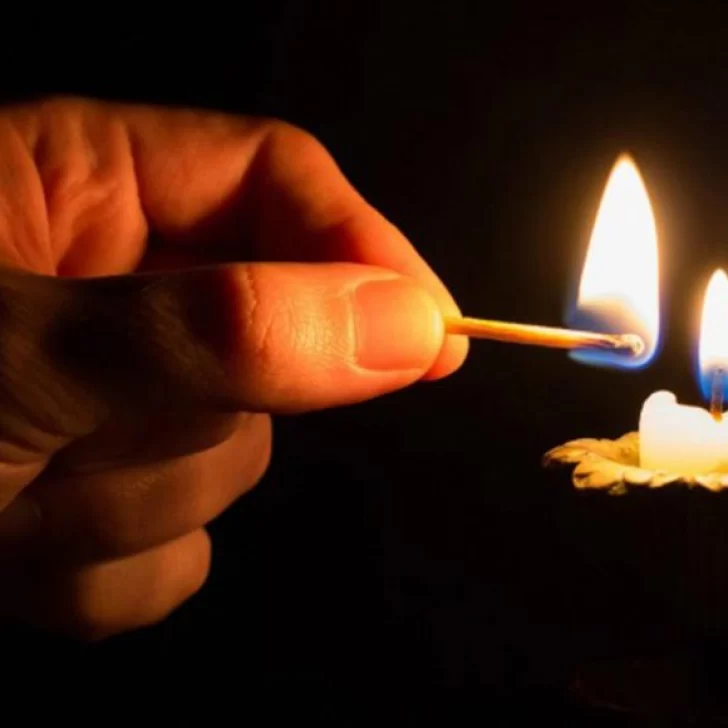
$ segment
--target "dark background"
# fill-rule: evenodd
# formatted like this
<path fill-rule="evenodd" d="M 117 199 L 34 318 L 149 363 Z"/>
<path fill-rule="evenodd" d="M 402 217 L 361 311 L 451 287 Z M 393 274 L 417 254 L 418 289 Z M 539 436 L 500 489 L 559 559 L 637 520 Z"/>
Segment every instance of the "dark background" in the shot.
<path fill-rule="evenodd" d="M 728 263 L 728 68 L 721 3 L 514 3 L 499 9 L 457 1 L 435 8 L 399 1 L 378 3 L 274 3 L 194 11 L 201 17 L 171 18 L 163 31 L 122 31 L 112 24 L 46 42 L 12 39 L 0 51 L 4 70 L 0 85 L 7 100 L 30 94 L 69 93 L 276 115 L 309 129 L 327 145 L 353 183 L 410 237 L 471 315 L 559 325 L 584 252 L 606 176 L 620 151 L 633 152 L 648 185 L 661 235 L 666 348 L 648 371 L 627 374 L 581 367 L 558 352 L 477 342 L 463 370 L 441 383 L 423 385 L 365 405 L 278 422 L 274 459 L 267 478 L 212 526 L 215 564 L 206 589 L 163 625 L 89 648 L 18 632 L 3 637 L 34 663 L 62 672 L 72 659 L 104 676 L 129 659 L 129 681 L 138 681 L 137 672 L 218 686 L 210 693 L 197 689 L 212 705 L 228 701 L 244 720 L 247 702 L 273 688 L 278 696 L 267 708 L 278 710 L 303 689 L 308 707 L 340 717 L 380 712 L 388 700 L 417 717 L 446 702 L 448 719 L 468 705 L 481 719 L 537 717 L 588 725 L 624 724 L 625 717 L 582 706 L 571 690 L 579 664 L 614 645 L 607 623 L 630 597 L 615 587 L 598 618 L 581 614 L 575 602 L 552 483 L 541 470 L 540 458 L 548 448 L 580 435 L 613 437 L 635 428 L 643 399 L 658 387 L 672 389 L 682 401 L 696 403 L 699 396 L 692 365 L 700 298 L 712 269 Z"/>

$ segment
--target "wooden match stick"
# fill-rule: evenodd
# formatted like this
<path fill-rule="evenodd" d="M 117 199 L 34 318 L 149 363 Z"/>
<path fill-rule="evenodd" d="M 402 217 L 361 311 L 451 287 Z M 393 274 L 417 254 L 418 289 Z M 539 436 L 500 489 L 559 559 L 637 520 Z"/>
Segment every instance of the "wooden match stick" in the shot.
<path fill-rule="evenodd" d="M 446 333 L 454 335 L 464 335 L 472 338 L 485 339 L 504 342 L 553 348 L 568 349 L 594 348 L 604 350 L 627 351 L 637 356 L 644 351 L 645 345 L 641 337 L 635 334 L 613 335 L 560 328 L 469 318 L 445 317 Z"/>

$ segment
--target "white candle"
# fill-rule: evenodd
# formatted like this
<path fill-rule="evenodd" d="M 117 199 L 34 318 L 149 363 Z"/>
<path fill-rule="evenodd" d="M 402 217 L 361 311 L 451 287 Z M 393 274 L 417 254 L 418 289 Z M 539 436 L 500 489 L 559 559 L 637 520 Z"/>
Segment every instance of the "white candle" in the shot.
<path fill-rule="evenodd" d="M 728 415 L 717 422 L 707 409 L 695 406 L 678 405 L 675 395 L 666 391 L 657 391 L 644 402 L 639 424 L 640 444 L 640 464 L 644 468 L 688 475 L 697 475 L 718 472 L 728 472 Z"/>
<path fill-rule="evenodd" d="M 700 407 L 679 405 L 675 396 L 671 392 L 662 391 L 652 394 L 644 404 L 640 419 L 640 460 L 643 468 L 687 475 L 699 475 L 719 472 L 728 474 L 728 416 L 723 416 L 723 403 L 728 365 L 728 276 L 720 269 L 713 274 L 706 290 L 702 315 L 699 348 L 699 364 L 703 395 L 711 400 L 711 407 L 716 409 L 716 417 L 706 409 Z"/>
<path fill-rule="evenodd" d="M 579 361 L 607 366 L 642 368 L 648 365 L 657 354 L 660 338 L 659 264 L 657 231 L 648 194 L 636 165 L 628 155 L 622 155 L 615 164 L 608 180 L 596 218 L 584 265 L 575 309 L 568 322 L 571 327 L 615 333 L 637 333 L 646 344 L 642 357 L 625 357 L 619 353 L 588 350 L 574 352 L 572 356 Z M 640 462 L 643 468 L 681 475 L 728 473 L 728 413 L 723 414 L 724 399 L 728 403 L 728 277 L 724 271 L 716 270 L 706 290 L 700 334 L 699 364 L 702 395 L 711 408 L 680 405 L 672 392 L 656 391 L 644 403 L 639 422 Z"/>

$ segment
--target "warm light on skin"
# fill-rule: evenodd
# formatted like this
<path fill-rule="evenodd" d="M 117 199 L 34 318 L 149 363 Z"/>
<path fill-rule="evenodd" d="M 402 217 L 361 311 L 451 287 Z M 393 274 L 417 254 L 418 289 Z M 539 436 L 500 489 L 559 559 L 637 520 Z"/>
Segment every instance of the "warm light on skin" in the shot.
<path fill-rule="evenodd" d="M 707 397 L 710 389 L 710 380 L 718 369 L 728 373 L 728 277 L 723 270 L 717 270 L 711 278 L 705 294 L 701 324 L 699 344 L 699 366 L 703 392 Z"/>
<path fill-rule="evenodd" d="M 659 273 L 657 230 L 648 194 L 641 176 L 633 160 L 628 155 L 621 155 L 615 164 L 608 179 L 596 218 L 581 277 L 575 313 L 569 325 L 596 328 L 605 333 L 637 333 L 644 339 L 645 350 L 636 360 L 614 354 L 608 355 L 598 352 L 578 352 L 574 357 L 584 362 L 629 367 L 644 366 L 652 359 L 657 348 L 660 328 Z"/>

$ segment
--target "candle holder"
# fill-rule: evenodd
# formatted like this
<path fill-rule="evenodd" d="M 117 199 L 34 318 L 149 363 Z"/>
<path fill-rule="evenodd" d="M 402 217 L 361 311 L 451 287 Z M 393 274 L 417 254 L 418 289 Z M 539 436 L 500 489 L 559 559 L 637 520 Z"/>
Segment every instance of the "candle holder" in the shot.
<path fill-rule="evenodd" d="M 640 467 L 639 433 L 631 432 L 617 439 L 577 439 L 550 450 L 544 457 L 544 467 L 554 474 L 555 491 L 551 516 L 567 564 L 568 582 L 559 598 L 568 607 L 565 622 L 569 622 L 576 653 L 570 688 L 588 701 L 632 712 L 682 718 L 728 716 L 728 703 L 720 678 L 728 651 L 728 473 L 713 473 L 697 476 L 650 470 Z"/>

